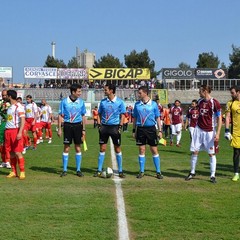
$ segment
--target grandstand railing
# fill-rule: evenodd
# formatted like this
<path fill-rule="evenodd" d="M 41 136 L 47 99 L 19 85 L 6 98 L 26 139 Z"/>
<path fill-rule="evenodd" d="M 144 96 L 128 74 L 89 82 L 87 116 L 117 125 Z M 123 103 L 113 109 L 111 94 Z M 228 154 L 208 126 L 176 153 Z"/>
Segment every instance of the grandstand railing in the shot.
<path fill-rule="evenodd" d="M 198 90 L 201 85 L 205 84 L 211 86 L 214 93 L 218 96 L 222 98 L 221 102 L 224 102 L 228 99 L 229 93 L 228 91 L 230 87 L 236 85 L 240 85 L 240 79 L 224 79 L 220 80 L 204 79 L 198 80 L 194 79 L 190 80 L 175 80 L 171 79 L 163 84 L 162 82 L 161 86 L 168 90 L 168 96 L 170 103 L 177 97 L 184 102 L 188 103 L 193 97 L 198 97 Z M 27 95 L 31 95 L 35 101 L 41 101 L 41 99 L 45 99 L 49 101 L 58 101 L 70 95 L 70 92 L 69 88 L 19 88 L 15 89 L 22 92 L 22 96 L 24 99 Z M 98 89 L 90 88 L 88 89 L 82 88 L 82 94 L 81 96 L 84 100 L 92 103 L 97 102 L 104 98 L 104 93 L 103 89 Z M 117 88 L 116 95 L 128 102 L 134 102 L 137 98 L 137 88 L 132 89 L 128 88 L 129 89 L 121 88 Z M 187 89 L 187 94 L 185 93 Z"/>
<path fill-rule="evenodd" d="M 171 79 L 163 81 L 163 83 L 164 87 L 169 90 L 182 90 L 197 89 L 202 85 L 207 85 L 211 86 L 213 91 L 223 91 L 227 90 L 232 86 L 236 85 L 240 85 L 240 79 Z"/>

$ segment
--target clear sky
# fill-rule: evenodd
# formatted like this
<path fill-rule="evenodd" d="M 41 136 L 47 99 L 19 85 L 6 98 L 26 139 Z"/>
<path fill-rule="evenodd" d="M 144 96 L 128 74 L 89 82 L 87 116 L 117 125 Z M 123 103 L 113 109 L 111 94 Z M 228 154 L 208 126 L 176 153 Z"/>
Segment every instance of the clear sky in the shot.
<path fill-rule="evenodd" d="M 63 59 L 66 64 L 75 55 L 77 46 L 81 51 L 85 49 L 96 54 L 97 59 L 109 53 L 118 58 L 124 63 L 124 54 L 128 54 L 134 49 L 138 52 L 147 49 L 151 59 L 155 61 L 156 70 L 166 67 L 177 67 L 180 62 L 184 62 L 195 68 L 199 53 L 212 52 L 219 57 L 220 62 L 224 62 L 228 67 L 229 63 L 229 55 L 232 51 L 232 44 L 238 47 L 240 46 L 240 0 L 113 0 L 0 0 L 0 66 L 13 66 L 13 82 L 24 82 L 23 71 L 23 66 L 43 66 L 48 55 L 51 55 L 51 42 L 56 41 L 56 58 Z"/>

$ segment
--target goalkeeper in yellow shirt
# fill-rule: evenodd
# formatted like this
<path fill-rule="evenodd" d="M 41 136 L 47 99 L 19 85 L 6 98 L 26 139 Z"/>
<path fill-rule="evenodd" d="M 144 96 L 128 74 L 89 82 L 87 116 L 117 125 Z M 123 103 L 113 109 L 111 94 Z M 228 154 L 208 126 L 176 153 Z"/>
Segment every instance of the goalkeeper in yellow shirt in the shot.
<path fill-rule="evenodd" d="M 232 179 L 232 181 L 238 181 L 239 179 L 239 168 L 240 148 L 240 86 L 233 86 L 230 88 L 230 92 L 232 99 L 227 103 L 226 110 L 225 131 L 225 138 L 230 141 L 230 144 L 233 148 L 233 159 L 234 175 Z M 230 123 L 231 125 L 231 131 L 230 128 Z"/>

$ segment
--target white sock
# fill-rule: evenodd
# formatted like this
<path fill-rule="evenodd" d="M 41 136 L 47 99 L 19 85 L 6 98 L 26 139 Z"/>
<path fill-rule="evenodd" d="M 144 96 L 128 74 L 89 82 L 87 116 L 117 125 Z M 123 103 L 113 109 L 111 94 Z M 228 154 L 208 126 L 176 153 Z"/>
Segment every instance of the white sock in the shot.
<path fill-rule="evenodd" d="M 177 143 L 178 144 L 179 144 L 181 139 L 182 134 L 181 130 L 179 134 L 178 133 L 176 137 Z"/>
<path fill-rule="evenodd" d="M 216 159 L 216 155 L 214 155 L 210 157 L 210 167 L 211 177 L 215 177 L 216 169 L 216 164 L 217 160 Z"/>
<path fill-rule="evenodd" d="M 195 171 L 198 158 L 198 155 L 196 155 L 192 154 L 191 157 L 191 161 L 190 159 L 191 165 L 191 173 L 194 174 L 195 174 Z"/>

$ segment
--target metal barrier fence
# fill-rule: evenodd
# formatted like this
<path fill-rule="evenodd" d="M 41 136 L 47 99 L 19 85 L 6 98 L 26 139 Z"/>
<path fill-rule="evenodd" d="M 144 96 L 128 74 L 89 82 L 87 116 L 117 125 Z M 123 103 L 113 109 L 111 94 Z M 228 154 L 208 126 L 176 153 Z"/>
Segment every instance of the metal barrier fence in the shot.
<path fill-rule="evenodd" d="M 184 103 L 190 103 L 192 99 L 199 97 L 198 88 L 203 84 L 207 84 L 213 87 L 213 91 L 212 95 L 219 99 L 223 104 L 230 97 L 229 92 L 229 88 L 234 85 L 240 85 L 240 79 L 236 79 L 232 80 L 218 80 L 220 81 L 212 80 L 203 80 L 196 82 L 194 86 L 190 88 L 189 81 L 183 80 L 175 81 L 172 87 L 168 85 L 166 89 L 151 89 L 150 95 L 153 99 L 157 93 L 161 103 L 165 104 L 169 102 L 173 102 L 175 99 L 179 99 Z M 58 101 L 70 95 L 70 90 L 61 88 L 28 88 L 22 89 L 18 88 L 20 89 L 16 89 L 21 97 L 25 99 L 26 95 L 32 95 L 33 99 L 38 102 L 42 99 L 45 99 L 49 101 Z M 94 104 L 100 101 L 104 98 L 104 93 L 103 89 L 82 89 L 82 93 L 81 97 L 87 102 Z M 134 103 L 138 98 L 137 89 L 117 89 L 115 94 L 127 102 Z M 221 81 L 224 81 L 223 86 Z"/>
<path fill-rule="evenodd" d="M 236 85 L 240 85 L 240 79 L 217 79 L 219 80 L 213 79 L 203 79 L 199 80 L 195 79 L 168 79 L 170 80 L 166 80 L 164 84 L 166 89 L 171 90 L 186 90 L 193 89 L 191 90 L 197 89 L 202 85 L 207 85 L 211 86 L 213 91 L 223 91 L 227 90 L 232 86 Z"/>

